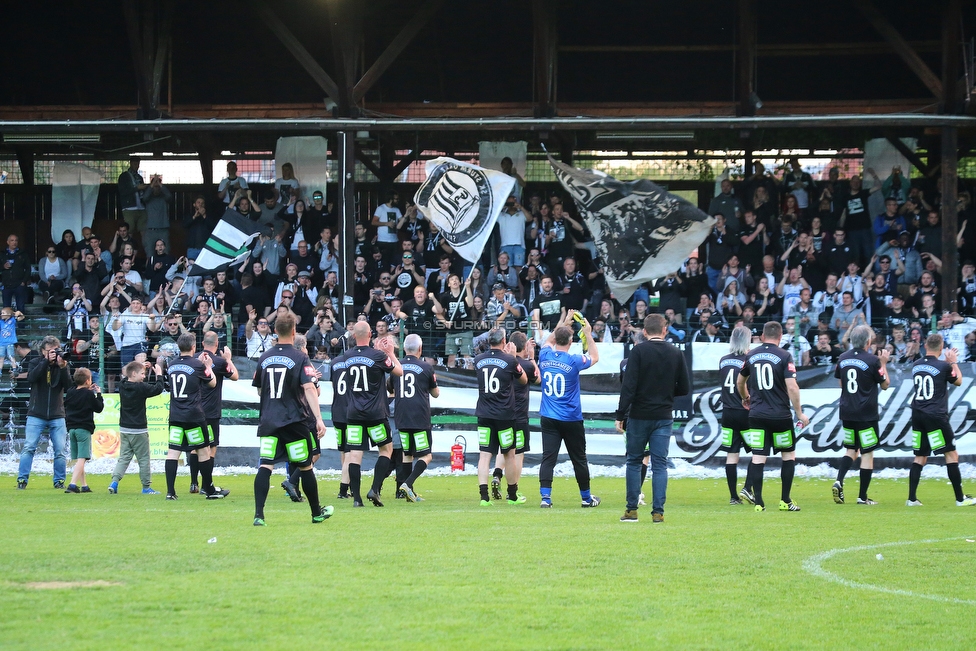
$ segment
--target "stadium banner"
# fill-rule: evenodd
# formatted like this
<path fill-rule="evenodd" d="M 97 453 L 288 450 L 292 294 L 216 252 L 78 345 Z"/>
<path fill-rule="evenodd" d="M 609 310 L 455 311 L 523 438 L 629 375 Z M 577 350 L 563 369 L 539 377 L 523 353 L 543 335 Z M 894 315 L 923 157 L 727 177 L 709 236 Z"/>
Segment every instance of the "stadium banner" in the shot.
<path fill-rule="evenodd" d="M 107 457 L 118 458 L 121 445 L 121 437 L 119 429 L 120 411 L 119 394 L 103 393 L 104 407 L 102 412 L 94 414 L 95 431 L 92 437 L 92 455 L 94 459 Z M 168 451 L 169 392 L 146 400 L 147 419 L 150 441 L 150 455 L 152 459 L 165 459 Z"/>
<path fill-rule="evenodd" d="M 508 175 L 446 157 L 441 157 L 426 162 L 427 178 L 415 194 L 415 203 L 425 218 L 438 226 L 446 240 L 457 253 L 470 262 L 476 262 L 480 257 L 503 206 L 515 187 L 516 180 Z"/>
<path fill-rule="evenodd" d="M 277 138 L 275 152 L 275 163 L 277 178 L 282 178 L 282 166 L 286 163 L 291 163 L 296 177 L 300 181 L 299 198 L 310 198 L 314 191 L 321 191 L 325 198 L 329 179 L 328 166 L 328 142 L 326 138 L 321 136 L 290 136 Z"/>
<path fill-rule="evenodd" d="M 233 210 L 228 210 L 218 222 L 192 267 L 188 273 L 189 277 L 215 273 L 242 262 L 249 254 L 250 246 L 260 231 L 260 224 L 244 217 Z"/>
<path fill-rule="evenodd" d="M 558 162 L 549 155 L 548 159 L 556 176 L 575 201 L 594 238 L 597 251 L 603 263 L 606 280 L 616 299 L 624 304 L 641 284 L 679 270 L 688 253 L 707 239 L 715 220 L 685 199 L 670 193 L 648 180 L 622 182 L 602 172 L 591 170 L 581 170 Z"/>
<path fill-rule="evenodd" d="M 76 241 L 81 240 L 81 229 L 86 226 L 90 227 L 94 217 L 99 190 L 102 179 L 100 172 L 82 164 L 55 162 L 53 167 L 51 205 L 51 237 L 54 242 L 61 241 L 63 231 L 70 230 L 74 233 Z"/>

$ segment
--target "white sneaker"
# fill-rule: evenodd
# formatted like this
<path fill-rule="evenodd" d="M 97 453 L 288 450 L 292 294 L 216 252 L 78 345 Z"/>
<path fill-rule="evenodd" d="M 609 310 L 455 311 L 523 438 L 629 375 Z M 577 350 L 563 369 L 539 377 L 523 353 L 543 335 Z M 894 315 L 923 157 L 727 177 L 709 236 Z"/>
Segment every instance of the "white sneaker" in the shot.
<path fill-rule="evenodd" d="M 646 506 L 645 497 L 645 495 L 642 491 L 639 496 L 638 505 L 641 506 Z"/>
<path fill-rule="evenodd" d="M 972 506 L 976 505 L 976 498 L 968 495 L 965 495 L 963 500 L 959 501 L 956 501 L 956 506 Z"/>
<path fill-rule="evenodd" d="M 911 507 L 920 507 L 924 505 L 918 500 L 906 500 L 906 506 Z"/>

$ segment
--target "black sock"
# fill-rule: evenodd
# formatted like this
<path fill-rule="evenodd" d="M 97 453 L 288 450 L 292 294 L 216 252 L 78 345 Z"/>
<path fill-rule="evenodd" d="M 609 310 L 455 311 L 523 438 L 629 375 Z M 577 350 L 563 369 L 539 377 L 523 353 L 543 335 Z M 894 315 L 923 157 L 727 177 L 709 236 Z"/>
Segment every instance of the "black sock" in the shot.
<path fill-rule="evenodd" d="M 909 494 L 908 499 L 911 501 L 917 501 L 917 490 L 920 480 L 923 466 L 917 463 L 913 463 L 910 469 L 909 484 Z"/>
<path fill-rule="evenodd" d="M 395 448 L 390 459 L 390 465 L 386 470 L 383 478 L 384 480 L 396 471 L 397 477 L 399 478 L 400 467 L 403 461 L 403 451 Z M 399 481 L 397 485 L 399 486 Z"/>
<path fill-rule="evenodd" d="M 303 472 L 296 466 L 292 466 L 292 471 L 289 476 L 288 481 L 297 489 L 299 488 L 300 478 Z"/>
<path fill-rule="evenodd" d="M 859 499 L 868 500 L 868 490 L 872 476 L 873 470 L 861 467 L 860 471 L 859 494 Z"/>
<path fill-rule="evenodd" d="M 503 470 L 502 468 L 496 467 L 493 472 L 493 478 L 499 480 L 503 477 Z"/>
<path fill-rule="evenodd" d="M 264 507 L 270 488 L 271 469 L 262 467 L 259 468 L 254 481 L 255 518 L 264 519 Z"/>
<path fill-rule="evenodd" d="M 178 459 L 166 459 L 165 464 L 165 471 L 167 487 L 167 495 L 175 495 L 175 484 L 178 466 Z"/>
<path fill-rule="evenodd" d="M 489 501 L 488 484 L 479 484 L 480 497 L 482 501 Z"/>
<path fill-rule="evenodd" d="M 757 505 L 764 505 L 762 494 L 762 488 L 764 464 L 749 463 L 747 482 L 748 480 L 753 490 L 754 500 Z"/>
<path fill-rule="evenodd" d="M 648 465 L 642 463 L 641 468 L 641 486 L 643 486 L 644 482 L 645 482 L 648 470 Z"/>
<path fill-rule="evenodd" d="M 517 494 L 518 488 L 518 484 L 508 484 L 507 492 L 508 496 L 508 500 L 512 501 L 516 501 L 518 496 Z"/>
<path fill-rule="evenodd" d="M 396 479 L 396 487 L 399 488 L 402 484 L 407 483 L 413 468 L 413 462 L 403 461 L 397 466 Z"/>
<path fill-rule="evenodd" d="M 299 471 L 302 489 L 311 508 L 312 517 L 319 515 L 320 509 L 320 505 L 318 493 L 317 481 L 314 473 L 314 469 L 311 468 L 307 470 Z"/>
<path fill-rule="evenodd" d="M 355 501 L 361 502 L 361 465 L 357 463 L 349 463 L 349 479 L 350 477 L 349 489 Z"/>
<path fill-rule="evenodd" d="M 391 459 L 384 456 L 379 456 L 375 464 L 373 480 L 371 488 L 376 495 L 380 494 L 384 482 L 389 473 L 391 465 Z"/>
<path fill-rule="evenodd" d="M 952 484 L 955 495 L 957 501 L 961 501 L 965 499 L 962 487 L 962 480 L 958 462 L 954 463 L 946 463 L 946 469 L 949 480 Z"/>
<path fill-rule="evenodd" d="M 208 459 L 207 461 L 199 463 L 199 467 L 201 480 L 201 489 L 209 494 L 214 492 L 215 490 L 212 479 L 212 475 L 214 464 L 213 459 Z"/>
<path fill-rule="evenodd" d="M 730 493 L 732 499 L 737 499 L 737 464 L 731 463 L 727 463 L 725 467 L 728 486 Z"/>
<path fill-rule="evenodd" d="M 841 458 L 836 480 L 843 485 L 845 477 L 847 473 L 851 468 L 854 460 L 846 455 Z"/>
<path fill-rule="evenodd" d="M 412 471 L 406 481 L 407 485 L 412 489 L 416 480 L 423 474 L 427 467 L 427 463 L 421 459 L 414 462 Z"/>
<path fill-rule="evenodd" d="M 348 495 L 349 489 L 349 484 L 347 483 L 340 483 L 340 487 L 339 494 L 343 496 Z"/>
<path fill-rule="evenodd" d="M 190 470 L 191 484 L 198 484 L 199 464 L 199 459 L 196 453 L 187 454 L 188 458 L 188 463 Z"/>
<path fill-rule="evenodd" d="M 791 503 L 791 490 L 795 472 L 795 460 L 783 461 L 782 462 L 781 474 L 782 490 L 781 498 L 783 502 Z"/>

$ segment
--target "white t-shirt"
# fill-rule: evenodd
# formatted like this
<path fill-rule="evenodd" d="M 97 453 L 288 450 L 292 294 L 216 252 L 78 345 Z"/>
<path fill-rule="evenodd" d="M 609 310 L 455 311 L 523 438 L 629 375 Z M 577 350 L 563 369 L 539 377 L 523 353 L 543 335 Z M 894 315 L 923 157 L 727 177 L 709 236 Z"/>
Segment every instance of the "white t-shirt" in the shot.
<path fill-rule="evenodd" d="M 523 212 L 519 210 L 514 214 L 509 214 L 506 210 L 502 210 L 498 218 L 499 231 L 500 233 L 501 247 L 510 246 L 525 246 L 525 232 L 526 220 Z"/>
<path fill-rule="evenodd" d="M 953 348 L 962 353 L 960 360 L 965 359 L 966 346 L 965 337 L 976 329 L 976 319 L 967 316 L 962 322 L 958 323 L 947 329 L 940 329 L 939 332 L 944 338 L 946 348 Z"/>
<path fill-rule="evenodd" d="M 278 178 L 275 182 L 275 188 L 280 192 L 279 196 L 278 203 L 285 205 L 289 205 L 290 196 L 281 190 L 288 187 L 298 190 L 300 187 L 300 183 L 298 179 L 288 179 Z"/>
<path fill-rule="evenodd" d="M 59 259 L 55 259 L 52 263 L 46 256 L 44 259 L 44 267 L 42 277 L 45 282 L 49 277 L 53 276 L 57 277 L 60 272 L 60 263 Z"/>
<path fill-rule="evenodd" d="M 783 293 L 781 297 L 783 301 L 783 305 L 782 314 L 788 315 L 792 309 L 800 300 L 800 292 L 804 287 L 802 283 L 798 283 L 794 284 L 785 284 L 783 288 Z"/>
<path fill-rule="evenodd" d="M 226 191 L 223 202 L 228 205 L 237 189 L 248 190 L 248 185 L 246 181 L 242 176 L 238 175 L 233 181 L 226 177 L 222 179 L 217 190 L 220 192 Z"/>
<path fill-rule="evenodd" d="M 140 274 L 137 271 L 129 269 L 131 270 L 125 274 L 126 280 L 134 285 L 141 284 L 144 282 Z"/>
<path fill-rule="evenodd" d="M 263 336 L 255 329 L 246 343 L 246 349 L 247 357 L 251 359 L 257 359 L 262 354 L 275 345 L 274 334 L 270 332 Z"/>
<path fill-rule="evenodd" d="M 379 226 L 377 229 L 377 238 L 378 242 L 391 243 L 396 243 L 398 239 L 396 231 L 396 224 L 402 216 L 401 211 L 397 207 L 386 204 L 380 204 L 374 213 L 374 217 L 379 217 L 381 220 L 393 222 L 393 227 Z"/>
<path fill-rule="evenodd" d="M 134 314 L 127 310 L 121 314 L 121 320 L 122 324 L 120 330 L 122 334 L 122 345 L 127 346 L 146 341 L 146 333 L 149 321 L 152 317 L 147 313 Z"/>

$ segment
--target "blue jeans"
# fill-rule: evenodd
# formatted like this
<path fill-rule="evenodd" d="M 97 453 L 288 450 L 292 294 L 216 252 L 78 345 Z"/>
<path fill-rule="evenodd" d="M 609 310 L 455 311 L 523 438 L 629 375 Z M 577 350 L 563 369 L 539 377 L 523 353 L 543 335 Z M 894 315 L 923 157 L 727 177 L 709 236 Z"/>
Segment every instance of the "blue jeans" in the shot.
<path fill-rule="evenodd" d="M 65 450 L 67 437 L 66 420 L 62 418 L 47 420 L 28 415 L 26 423 L 26 441 L 20 459 L 18 475 L 18 482 L 27 482 L 29 477 L 35 452 L 42 432 L 47 430 L 54 453 L 53 469 L 54 473 L 53 479 L 55 483 L 64 481 L 66 477 L 66 463 Z"/>
<path fill-rule="evenodd" d="M 18 311 L 23 311 L 29 295 L 27 286 L 22 285 L 8 287 L 4 286 L 2 293 L 4 307 L 13 307 Z"/>
<path fill-rule="evenodd" d="M 652 512 L 663 514 L 668 480 L 667 461 L 674 420 L 651 420 L 629 419 L 627 423 L 626 438 L 626 457 L 627 461 L 626 474 L 627 510 L 637 510 L 641 486 L 641 469 L 645 452 L 645 448 L 649 446 L 651 461 L 650 468 L 652 475 Z"/>
<path fill-rule="evenodd" d="M 721 294 L 723 288 L 718 287 L 720 280 L 722 271 L 720 269 L 716 269 L 706 265 L 706 274 L 709 286 L 715 293 L 717 295 Z"/>
<path fill-rule="evenodd" d="M 501 246 L 501 252 L 508 253 L 512 266 L 522 267 L 525 263 L 525 249 L 523 246 L 515 245 Z"/>

